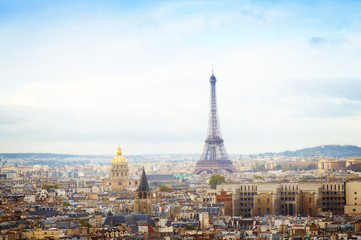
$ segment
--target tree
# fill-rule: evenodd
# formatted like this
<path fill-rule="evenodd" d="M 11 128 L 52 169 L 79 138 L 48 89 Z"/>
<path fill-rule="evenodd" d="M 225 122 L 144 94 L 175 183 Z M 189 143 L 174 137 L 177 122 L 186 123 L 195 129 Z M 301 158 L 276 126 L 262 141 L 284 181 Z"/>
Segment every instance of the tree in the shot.
<path fill-rule="evenodd" d="M 282 170 L 282 166 L 280 165 L 276 165 L 275 168 L 275 170 Z"/>
<path fill-rule="evenodd" d="M 186 225 L 185 228 L 187 230 L 194 230 L 197 228 L 195 226 L 191 225 Z"/>
<path fill-rule="evenodd" d="M 259 175 L 257 175 L 252 178 L 255 180 L 264 180 L 264 177 Z"/>
<path fill-rule="evenodd" d="M 225 183 L 225 177 L 220 175 L 215 174 L 217 175 L 212 175 L 210 179 L 209 183 L 211 187 L 211 188 L 215 189 L 217 185 L 224 183 Z"/>
<path fill-rule="evenodd" d="M 353 164 L 347 167 L 346 170 L 351 170 L 357 172 L 361 172 L 361 164 L 359 163 L 355 163 L 357 164 Z"/>
<path fill-rule="evenodd" d="M 83 225 L 82 226 L 90 228 L 91 227 L 93 226 L 87 221 L 83 219 L 79 222 Z"/>
<path fill-rule="evenodd" d="M 45 184 L 41 187 L 44 189 L 48 190 L 52 188 L 56 189 L 60 188 L 58 186 L 58 184 Z"/>
<path fill-rule="evenodd" d="M 159 191 L 164 192 L 169 192 L 173 190 L 169 187 L 170 186 L 165 185 L 163 185 L 159 187 Z"/>

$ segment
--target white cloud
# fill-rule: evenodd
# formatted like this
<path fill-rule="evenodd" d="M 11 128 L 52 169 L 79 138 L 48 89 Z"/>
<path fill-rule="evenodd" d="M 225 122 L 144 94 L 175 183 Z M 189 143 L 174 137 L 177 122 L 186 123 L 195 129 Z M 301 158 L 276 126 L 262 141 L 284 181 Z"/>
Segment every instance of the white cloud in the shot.
<path fill-rule="evenodd" d="M 274 151 L 329 143 L 352 144 L 361 144 L 355 136 L 359 114 L 360 102 L 337 90 L 342 88 L 345 79 L 356 79 L 346 91 L 353 96 L 358 95 L 357 87 L 361 74 L 358 64 L 360 60 L 360 36 L 356 29 L 344 32 L 320 29 L 323 35 L 314 35 L 316 28 L 302 27 L 300 31 L 293 24 L 295 15 L 302 22 L 307 21 L 289 5 L 277 5 L 261 6 L 250 3 L 230 9 L 225 5 L 218 5 L 220 10 L 211 7 L 201 12 L 202 2 L 171 3 L 120 15 L 105 12 L 92 16 L 85 13 L 67 19 L 60 13 L 58 22 L 54 19 L 48 24 L 29 18 L 29 24 L 18 20 L 19 29 L 13 29 L 10 23 L 0 26 L 0 30 L 8 37 L 0 39 L 0 50 L 6 53 L 0 57 L 0 112 L 0 141 L 5 151 L 25 151 L 83 153 L 107 153 L 120 140 L 129 154 L 142 153 L 201 153 L 207 129 L 209 86 L 209 77 L 212 63 L 215 68 L 221 129 L 229 153 L 251 153 L 265 151 Z M 316 36 L 322 36 L 326 39 L 345 39 L 345 41 L 314 47 L 308 41 Z M 39 27 L 33 32 L 26 28 L 34 23 Z M 317 88 L 313 88 L 313 81 L 317 82 Z"/>

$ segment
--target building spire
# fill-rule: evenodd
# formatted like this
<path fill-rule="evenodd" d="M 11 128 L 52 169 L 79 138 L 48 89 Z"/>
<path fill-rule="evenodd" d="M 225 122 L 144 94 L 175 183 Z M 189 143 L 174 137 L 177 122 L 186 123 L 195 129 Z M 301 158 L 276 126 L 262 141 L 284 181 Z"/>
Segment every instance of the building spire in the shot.
<path fill-rule="evenodd" d="M 120 142 L 118 143 L 117 154 L 118 156 L 122 155 L 121 149 L 120 146 Z"/>
<path fill-rule="evenodd" d="M 138 189 L 136 190 L 139 191 L 150 191 L 150 189 L 148 183 L 148 182 L 145 171 L 144 167 L 143 165 L 143 169 L 141 178 Z"/>

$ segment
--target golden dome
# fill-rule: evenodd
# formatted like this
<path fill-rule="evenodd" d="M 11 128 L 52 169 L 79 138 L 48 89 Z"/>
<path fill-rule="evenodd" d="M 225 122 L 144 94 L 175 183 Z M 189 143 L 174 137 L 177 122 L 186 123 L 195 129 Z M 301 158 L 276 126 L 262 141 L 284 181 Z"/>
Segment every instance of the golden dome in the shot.
<path fill-rule="evenodd" d="M 117 149 L 117 154 L 112 161 L 112 164 L 126 164 L 127 162 L 126 158 L 122 155 L 121 149 L 119 145 Z"/>

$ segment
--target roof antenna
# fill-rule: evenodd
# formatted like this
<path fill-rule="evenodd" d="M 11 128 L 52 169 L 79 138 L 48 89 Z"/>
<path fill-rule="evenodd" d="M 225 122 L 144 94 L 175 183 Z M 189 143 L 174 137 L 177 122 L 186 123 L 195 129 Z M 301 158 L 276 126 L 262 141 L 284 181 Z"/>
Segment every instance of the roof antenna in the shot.
<path fill-rule="evenodd" d="M 212 75 L 214 75 L 213 64 L 212 65 Z"/>

